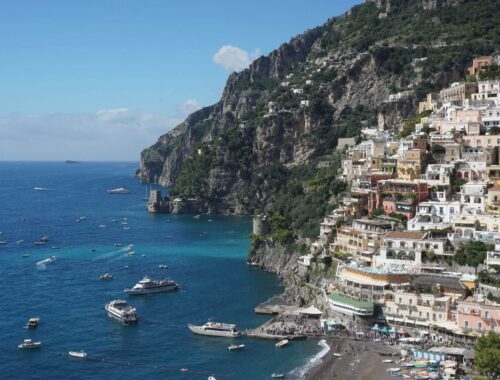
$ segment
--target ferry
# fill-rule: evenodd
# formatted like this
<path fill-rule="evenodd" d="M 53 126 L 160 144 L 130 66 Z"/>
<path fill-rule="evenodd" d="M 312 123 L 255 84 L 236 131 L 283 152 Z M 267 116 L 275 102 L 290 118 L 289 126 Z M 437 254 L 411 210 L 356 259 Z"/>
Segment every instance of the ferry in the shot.
<path fill-rule="evenodd" d="M 33 328 L 37 327 L 40 320 L 40 318 L 36 317 L 32 318 L 30 318 L 27 323 L 26 327 L 29 328 Z"/>
<path fill-rule="evenodd" d="M 120 321 L 124 324 L 129 324 L 137 322 L 138 318 L 136 314 L 136 309 L 129 305 L 126 301 L 122 300 L 115 300 L 105 305 L 105 309 L 110 317 L 114 318 Z"/>
<path fill-rule="evenodd" d="M 140 281 L 131 288 L 124 289 L 124 293 L 125 292 L 130 295 L 140 295 L 158 293 L 171 291 L 177 289 L 178 285 L 174 281 L 169 279 L 157 280 L 152 280 L 146 276 Z"/>
<path fill-rule="evenodd" d="M 106 191 L 110 194 L 129 194 L 129 191 L 125 188 L 115 188 L 117 189 L 108 190 Z"/>
<path fill-rule="evenodd" d="M 201 326 L 194 325 L 189 323 L 188 327 L 193 333 L 201 335 L 221 337 L 226 337 L 233 338 L 240 337 L 241 333 L 236 329 L 236 324 L 228 324 L 208 321 L 208 322 Z"/>
<path fill-rule="evenodd" d="M 20 349 L 37 349 L 41 347 L 42 346 L 42 342 L 40 341 L 33 341 L 30 339 L 26 339 L 22 342 L 24 343 L 19 344 L 18 347 Z"/>

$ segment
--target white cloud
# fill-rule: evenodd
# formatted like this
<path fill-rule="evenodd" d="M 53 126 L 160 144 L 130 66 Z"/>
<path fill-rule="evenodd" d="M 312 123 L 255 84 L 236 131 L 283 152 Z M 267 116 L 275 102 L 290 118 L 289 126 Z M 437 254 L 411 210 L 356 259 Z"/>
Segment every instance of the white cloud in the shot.
<path fill-rule="evenodd" d="M 234 71 L 238 72 L 243 70 L 249 66 L 251 62 L 261 55 L 261 50 L 257 49 L 250 53 L 238 47 L 231 45 L 224 45 L 212 56 L 213 62 L 225 69 L 225 70 L 233 72 Z"/>
<path fill-rule="evenodd" d="M 155 142 L 159 136 L 167 132 L 182 121 L 181 118 L 143 112 L 137 109 L 121 108 L 114 109 L 104 109 L 94 113 L 59 113 L 43 115 L 32 115 L 12 114 L 0 115 L 0 160 L 62 160 L 66 159 L 89 160 L 138 160 L 141 150 Z"/>
<path fill-rule="evenodd" d="M 177 114 L 181 117 L 185 117 L 194 112 L 202 108 L 201 104 L 195 99 L 188 99 L 177 108 Z"/>

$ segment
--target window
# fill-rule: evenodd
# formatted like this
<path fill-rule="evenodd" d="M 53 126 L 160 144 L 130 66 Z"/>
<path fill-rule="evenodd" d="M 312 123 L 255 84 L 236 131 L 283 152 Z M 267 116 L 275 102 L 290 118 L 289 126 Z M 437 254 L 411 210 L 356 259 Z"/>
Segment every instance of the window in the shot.
<path fill-rule="evenodd" d="M 402 304 L 402 299 L 403 298 L 399 297 L 399 304 Z"/>
<path fill-rule="evenodd" d="M 413 299 L 409 299 L 409 305 L 412 305 L 413 301 Z"/>
<path fill-rule="evenodd" d="M 489 311 L 485 311 L 484 314 L 484 319 L 489 319 Z"/>
<path fill-rule="evenodd" d="M 482 323 L 480 322 L 478 322 L 478 326 L 477 324 L 478 328 L 478 330 L 482 330 Z"/>
<path fill-rule="evenodd" d="M 465 320 L 464 323 L 465 328 L 469 328 L 469 321 L 467 320 Z"/>

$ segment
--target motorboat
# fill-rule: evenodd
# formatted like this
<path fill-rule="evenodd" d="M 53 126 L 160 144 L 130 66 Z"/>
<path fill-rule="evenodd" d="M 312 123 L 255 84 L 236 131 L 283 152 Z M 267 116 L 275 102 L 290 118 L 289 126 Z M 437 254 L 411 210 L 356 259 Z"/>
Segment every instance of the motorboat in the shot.
<path fill-rule="evenodd" d="M 341 358 L 343 355 L 340 353 L 333 353 L 333 356 L 336 357 Z"/>
<path fill-rule="evenodd" d="M 30 339 L 25 339 L 22 343 L 18 345 L 18 348 L 21 349 L 37 349 L 41 347 L 42 346 L 42 342 L 40 341 L 33 341 Z"/>
<path fill-rule="evenodd" d="M 99 279 L 104 281 L 108 281 L 113 279 L 113 276 L 111 274 L 107 273 L 104 274 L 99 277 Z"/>
<path fill-rule="evenodd" d="M 33 243 L 35 244 L 33 245 L 39 246 L 44 245 L 47 243 L 44 241 L 37 241 Z"/>
<path fill-rule="evenodd" d="M 124 324 L 129 324 L 137 322 L 138 318 L 136 313 L 136 309 L 123 300 L 115 300 L 105 305 L 105 309 L 110 317 L 114 318 L 120 321 Z"/>
<path fill-rule="evenodd" d="M 240 345 L 231 344 L 233 345 L 228 346 L 228 350 L 231 351 L 241 350 L 244 349 L 245 345 L 243 344 L 238 344 Z"/>
<path fill-rule="evenodd" d="M 277 343 L 275 345 L 276 348 L 281 348 L 285 347 L 289 343 L 288 339 L 284 339 L 282 340 L 281 340 Z"/>
<path fill-rule="evenodd" d="M 121 247 L 124 245 L 121 243 L 114 243 L 114 246 L 117 247 Z"/>
<path fill-rule="evenodd" d="M 215 377 L 211 375 L 212 376 L 208 376 L 207 380 L 216 380 L 216 378 Z"/>
<path fill-rule="evenodd" d="M 209 321 L 201 326 L 194 325 L 192 324 L 188 324 L 188 327 L 193 333 L 201 335 L 209 336 L 222 337 L 235 338 L 241 336 L 241 334 L 236 328 L 236 324 L 228 324 L 216 322 Z"/>
<path fill-rule="evenodd" d="M 70 357 L 75 358 L 82 359 L 86 359 L 88 354 L 83 351 L 69 351 L 68 354 Z"/>
<path fill-rule="evenodd" d="M 123 188 L 118 188 L 106 191 L 110 194 L 129 194 L 129 191 L 125 188 L 121 187 Z"/>
<path fill-rule="evenodd" d="M 106 228 L 106 225 L 102 224 L 98 226 L 100 227 L 98 228 Z"/>
<path fill-rule="evenodd" d="M 55 249 L 60 249 L 60 247 L 58 246 L 51 246 L 51 249 L 57 250 Z"/>
<path fill-rule="evenodd" d="M 26 253 L 21 256 L 23 257 L 30 257 L 30 254 Z"/>
<path fill-rule="evenodd" d="M 17 244 L 21 244 L 25 241 L 21 239 L 22 240 L 19 240 L 15 243 Z"/>
<path fill-rule="evenodd" d="M 135 252 L 134 251 L 130 251 L 126 253 L 128 254 L 126 255 L 130 256 L 134 256 Z"/>
<path fill-rule="evenodd" d="M 48 236 L 44 236 L 38 240 L 41 242 L 47 242 L 49 241 L 49 237 Z"/>
<path fill-rule="evenodd" d="M 35 264 L 38 265 L 43 265 L 54 262 L 56 259 L 56 257 L 54 256 L 49 256 L 48 258 L 40 261 Z"/>
<path fill-rule="evenodd" d="M 273 373 L 271 376 L 271 378 L 283 378 L 286 376 L 283 374 L 277 373 Z"/>
<path fill-rule="evenodd" d="M 168 265 L 164 264 L 160 264 L 158 267 L 161 269 L 167 269 L 168 267 Z"/>
<path fill-rule="evenodd" d="M 40 320 L 41 319 L 37 317 L 33 317 L 28 320 L 26 327 L 29 328 L 33 328 L 37 327 Z"/>
<path fill-rule="evenodd" d="M 5 240 L 0 240 L 0 245 L 6 245 L 7 243 L 7 241 Z"/>
<path fill-rule="evenodd" d="M 124 290 L 127 294 L 132 295 L 141 295 L 157 293 L 172 291 L 177 289 L 178 285 L 174 281 L 169 279 L 157 280 L 152 280 L 146 276 L 140 281 L 131 288 L 125 289 Z"/>

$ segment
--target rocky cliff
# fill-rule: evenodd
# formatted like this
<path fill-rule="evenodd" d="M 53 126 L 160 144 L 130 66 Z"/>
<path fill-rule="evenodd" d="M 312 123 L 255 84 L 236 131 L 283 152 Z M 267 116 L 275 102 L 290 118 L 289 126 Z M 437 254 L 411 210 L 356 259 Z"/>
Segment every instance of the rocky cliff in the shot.
<path fill-rule="evenodd" d="M 361 128 L 376 124 L 377 115 L 381 115 L 387 128 L 399 128 L 406 117 L 416 112 L 418 102 L 428 91 L 435 90 L 463 77 L 466 66 L 475 55 L 490 53 L 498 47 L 498 34 L 492 29 L 497 8 L 494 0 L 459 1 L 401 0 L 367 2 L 353 8 L 346 14 L 329 20 L 323 25 L 293 38 L 268 55 L 257 59 L 243 72 L 230 74 L 219 102 L 193 113 L 180 125 L 158 139 L 157 143 L 142 152 L 139 178 L 144 182 L 156 182 L 171 188 L 172 194 L 199 199 L 201 212 L 247 214 L 258 208 L 268 208 L 276 195 L 300 167 L 323 160 L 333 154 L 338 137 L 358 136 Z M 390 94 L 409 90 L 412 95 L 395 104 L 384 103 Z M 474 24 L 471 15 L 481 13 L 482 23 Z M 381 8 L 390 10 L 386 17 L 379 18 Z"/>

